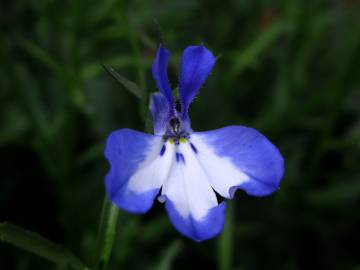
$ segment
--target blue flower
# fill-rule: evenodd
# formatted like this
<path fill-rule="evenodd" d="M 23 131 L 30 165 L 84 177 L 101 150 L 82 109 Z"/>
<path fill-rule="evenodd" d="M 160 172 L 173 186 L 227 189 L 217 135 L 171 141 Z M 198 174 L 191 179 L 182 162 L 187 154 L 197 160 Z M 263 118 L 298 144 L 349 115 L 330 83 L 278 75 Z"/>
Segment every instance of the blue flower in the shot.
<path fill-rule="evenodd" d="M 241 189 L 253 196 L 265 196 L 277 190 L 284 173 L 284 161 L 278 149 L 265 137 L 254 129 L 242 126 L 231 126 L 204 132 L 196 132 L 192 130 L 188 113 L 189 106 L 210 73 L 216 60 L 212 53 L 202 45 L 187 47 L 183 53 L 180 71 L 179 93 L 181 110 L 177 111 L 167 75 L 167 66 L 170 54 L 161 44 L 151 70 L 160 91 L 152 95 L 150 106 L 154 122 L 154 135 L 144 133 L 129 129 L 121 129 L 111 133 L 107 141 L 105 155 L 112 167 L 106 177 L 106 187 L 109 198 L 120 208 L 131 213 L 145 213 L 151 208 L 156 197 L 163 202 L 172 223 L 179 232 L 193 240 L 200 241 L 214 237 L 222 231 L 225 220 L 226 201 L 219 204 L 215 192 L 227 199 L 232 199 L 236 190 Z"/>

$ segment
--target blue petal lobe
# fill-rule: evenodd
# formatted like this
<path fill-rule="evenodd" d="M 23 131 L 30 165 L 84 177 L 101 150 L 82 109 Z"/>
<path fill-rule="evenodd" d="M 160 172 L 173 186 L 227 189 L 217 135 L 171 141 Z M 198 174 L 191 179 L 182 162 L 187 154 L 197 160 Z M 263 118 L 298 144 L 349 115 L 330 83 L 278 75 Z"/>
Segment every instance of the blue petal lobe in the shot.
<path fill-rule="evenodd" d="M 210 239 L 219 234 L 223 229 L 225 222 L 226 203 L 224 202 L 213 208 L 209 210 L 208 214 L 201 220 L 199 221 L 194 218 L 190 215 L 186 218 L 180 215 L 176 209 L 172 201 L 166 198 L 165 206 L 171 221 L 174 226 L 179 232 L 185 236 L 190 238 L 198 242 Z M 201 196 L 201 194 L 198 195 Z"/>
<path fill-rule="evenodd" d="M 169 83 L 167 73 L 167 65 L 169 60 L 170 54 L 171 53 L 160 44 L 155 60 L 152 66 L 152 70 L 153 78 L 155 79 L 157 86 L 161 93 L 165 96 L 167 101 L 170 108 L 175 108 L 170 84 Z"/>
<path fill-rule="evenodd" d="M 149 210 L 153 203 L 155 196 L 158 194 L 160 187 L 155 185 L 144 192 L 134 192 L 128 188 L 128 183 L 132 175 L 137 171 L 139 164 L 145 160 L 148 152 L 151 147 L 158 138 L 155 136 L 139 132 L 129 129 L 121 129 L 111 133 L 107 140 L 105 151 L 105 155 L 111 166 L 110 170 L 106 176 L 105 181 L 107 193 L 112 202 L 122 209 L 134 213 L 143 213 Z"/>
<path fill-rule="evenodd" d="M 153 118 L 154 132 L 155 135 L 163 135 L 166 131 L 167 125 L 171 116 L 170 114 L 170 110 L 167 99 L 165 97 L 162 93 L 158 92 L 151 95 L 150 106 L 150 110 L 152 114 Z"/>
<path fill-rule="evenodd" d="M 181 103 L 181 107 L 183 119 L 187 119 L 189 117 L 187 115 L 189 106 L 193 99 L 196 95 L 208 76 L 212 69 L 214 65 L 216 60 L 212 53 L 208 49 L 202 45 L 198 46 L 189 46 L 184 50 L 182 58 L 180 75 L 179 82 L 179 94 Z"/>
<path fill-rule="evenodd" d="M 230 160 L 233 165 L 240 171 L 249 177 L 249 181 L 242 181 L 239 185 L 233 186 L 228 186 L 228 190 L 232 197 L 237 188 L 245 190 L 248 194 L 256 196 L 265 196 L 277 190 L 284 173 L 284 160 L 278 149 L 263 135 L 254 129 L 242 126 L 229 126 L 220 129 L 203 132 L 197 132 L 195 136 L 197 136 L 208 146 L 213 149 L 216 155 Z M 226 185 L 226 179 L 223 179 L 222 185 Z"/>

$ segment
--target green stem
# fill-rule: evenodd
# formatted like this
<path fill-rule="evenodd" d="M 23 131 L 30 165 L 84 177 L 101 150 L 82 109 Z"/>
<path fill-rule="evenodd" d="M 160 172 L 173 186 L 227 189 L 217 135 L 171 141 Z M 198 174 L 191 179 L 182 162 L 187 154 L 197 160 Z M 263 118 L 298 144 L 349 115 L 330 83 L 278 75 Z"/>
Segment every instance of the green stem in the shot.
<path fill-rule="evenodd" d="M 233 234 L 233 225 L 234 205 L 234 201 L 227 201 L 226 221 L 225 225 L 224 230 L 220 237 L 219 242 L 219 248 L 218 252 L 219 256 L 219 269 L 222 270 L 231 270 L 233 252 L 232 247 L 233 249 L 233 242 L 232 244 Z"/>
<path fill-rule="evenodd" d="M 102 270 L 106 269 L 108 264 L 116 234 L 116 228 L 118 217 L 119 211 L 117 207 L 113 204 L 105 197 L 102 212 L 99 231 L 98 237 L 97 252 L 97 256 L 96 269 Z M 139 87 L 122 76 L 118 74 L 108 66 L 104 66 L 106 70 L 120 82 L 124 86 L 134 94 L 139 100 L 139 106 L 143 107 L 143 102 L 147 102 L 146 82 L 145 67 L 143 64 L 141 53 L 137 38 L 133 32 L 135 31 L 130 31 L 129 40 L 130 38 L 130 43 L 136 56 L 138 69 L 137 68 L 138 76 L 138 83 Z M 129 19 L 128 20 L 128 24 L 133 28 Z"/>
<path fill-rule="evenodd" d="M 98 236 L 97 250 L 97 254 L 96 269 L 104 270 L 107 267 L 115 238 L 116 232 L 117 223 L 119 211 L 117 207 L 113 204 L 105 197 L 103 205 L 100 224 Z"/>
<path fill-rule="evenodd" d="M 8 223 L 0 223 L 0 241 L 8 243 L 44 258 L 56 264 L 61 268 L 69 267 L 72 269 L 81 270 L 85 270 L 89 269 L 74 255 L 68 250 L 63 247 L 48 240 L 36 233 L 30 231 Z"/>

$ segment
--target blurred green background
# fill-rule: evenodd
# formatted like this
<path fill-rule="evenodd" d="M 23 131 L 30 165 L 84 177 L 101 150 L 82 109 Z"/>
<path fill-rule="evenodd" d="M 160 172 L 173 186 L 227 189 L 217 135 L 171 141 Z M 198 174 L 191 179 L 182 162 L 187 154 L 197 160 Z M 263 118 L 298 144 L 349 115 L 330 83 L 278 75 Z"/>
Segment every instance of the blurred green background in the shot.
<path fill-rule="evenodd" d="M 116 238 L 109 269 L 219 269 L 223 270 L 272 269 L 296 270 L 301 269 L 360 269 L 360 45 L 360 2 L 355 0 L 318 0 L 310 1 L 292 0 L 154 1 L 90 0 L 68 1 L 52 0 L 30 1 L 1 1 L 0 12 L 0 222 L 7 221 L 36 232 L 68 248 L 89 265 L 93 262 L 102 204 L 105 193 L 103 179 L 109 167 L 103 155 L 104 142 L 110 131 L 125 127 L 143 130 L 147 120 L 147 106 L 106 72 L 100 64 L 107 64 L 145 91 L 144 96 L 157 90 L 151 76 L 151 65 L 160 40 L 173 52 L 169 72 L 171 84 L 176 88 L 178 66 L 182 51 L 187 45 L 204 43 L 219 58 L 213 71 L 190 110 L 194 130 L 207 130 L 234 124 L 255 127 L 279 147 L 286 160 L 286 173 L 279 191 L 268 197 L 256 198 L 239 191 L 230 205 L 226 230 L 220 237 L 198 244 L 179 235 L 171 225 L 161 204 L 157 203 L 149 213 L 140 217 L 120 211 Z M 58 269 L 55 265 L 32 254 L 0 242 L 0 269 Z"/>

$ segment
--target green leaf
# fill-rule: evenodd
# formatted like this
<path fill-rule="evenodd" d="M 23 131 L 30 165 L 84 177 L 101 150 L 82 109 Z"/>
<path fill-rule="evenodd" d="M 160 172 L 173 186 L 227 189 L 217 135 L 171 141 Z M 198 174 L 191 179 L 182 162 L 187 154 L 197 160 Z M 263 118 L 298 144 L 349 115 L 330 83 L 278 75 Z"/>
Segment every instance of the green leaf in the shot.
<path fill-rule="evenodd" d="M 105 0 L 101 2 L 101 5 L 88 5 L 89 11 L 90 14 L 88 14 L 87 19 L 85 23 L 90 26 L 91 25 L 95 25 L 99 23 L 102 20 L 106 19 L 107 16 L 116 10 L 115 6 L 117 2 L 116 0 Z"/>
<path fill-rule="evenodd" d="M 260 33 L 246 48 L 232 54 L 231 58 L 233 62 L 233 66 L 231 71 L 233 75 L 241 73 L 245 69 L 252 65 L 265 50 L 282 34 L 287 30 L 286 24 L 282 22 L 278 22 L 273 24 L 273 25 Z"/>
<path fill-rule="evenodd" d="M 303 87 L 308 80 L 308 76 L 309 74 L 308 70 L 312 59 L 316 58 L 316 54 L 318 53 L 319 49 L 320 40 L 323 39 L 324 35 L 326 31 L 331 24 L 333 17 L 333 13 L 323 13 L 325 14 L 318 15 L 308 19 L 311 20 L 311 27 L 306 33 L 306 35 L 303 39 L 302 44 L 299 44 L 299 48 L 296 54 L 293 64 L 293 74 L 295 82 L 299 85 Z"/>
<path fill-rule="evenodd" d="M 48 139 L 48 127 L 49 123 L 45 107 L 41 99 L 41 95 L 38 83 L 28 70 L 23 67 L 18 66 L 14 71 L 18 79 L 18 84 L 16 89 L 19 91 L 19 95 L 23 100 L 26 109 L 27 115 L 35 128 L 37 132 L 41 137 L 41 139 Z"/>
<path fill-rule="evenodd" d="M 164 215 L 165 216 L 158 217 L 155 219 L 150 220 L 152 221 L 148 221 L 146 225 L 142 227 L 142 231 L 141 236 L 138 241 L 139 241 L 144 244 L 154 242 L 160 237 L 165 234 L 170 233 L 173 229 L 170 224 L 167 217 Z"/>
<path fill-rule="evenodd" d="M 97 251 L 96 268 L 101 269 L 106 269 L 111 253 L 116 233 L 117 222 L 118 218 L 119 211 L 117 207 L 113 204 L 106 198 L 104 200 L 98 236 Z"/>
<path fill-rule="evenodd" d="M 4 145 L 15 141 L 19 139 L 24 136 L 29 129 L 30 126 L 25 115 L 20 107 L 10 104 L 9 105 L 5 104 L 1 110 L 0 125 L 0 145 Z"/>
<path fill-rule="evenodd" d="M 135 68 L 138 66 L 137 60 L 138 62 L 137 57 L 135 57 L 131 55 L 122 55 L 118 56 L 113 56 L 109 59 L 104 60 L 103 62 L 107 64 L 107 66 L 111 66 L 114 69 Z M 84 65 L 81 71 L 81 76 L 84 80 L 88 80 L 93 78 L 97 76 L 102 73 L 103 73 L 104 69 L 104 67 L 98 62 L 91 62 L 84 64 Z M 146 67 L 151 66 L 151 62 L 146 59 L 142 61 Z"/>
<path fill-rule="evenodd" d="M 89 269 L 75 256 L 68 250 L 61 246 L 48 240 L 36 233 L 8 223 L 0 223 L 0 241 L 8 243 L 44 258 L 56 264 L 60 267 L 69 267 L 72 269 L 82 269 L 84 270 Z"/>
<path fill-rule="evenodd" d="M 106 65 L 104 64 L 103 66 L 107 72 L 117 80 L 117 82 L 118 82 L 130 92 L 134 95 L 139 99 L 144 102 L 146 102 L 145 91 L 139 88 L 139 86 L 133 82 L 127 79 L 123 76 L 116 72 L 113 68 L 108 65 Z"/>
<path fill-rule="evenodd" d="M 103 158 L 104 146 L 104 142 L 98 142 L 100 143 L 96 143 L 87 149 L 82 153 L 79 156 L 77 160 L 78 165 L 80 166 L 84 166 L 98 159 Z"/>
<path fill-rule="evenodd" d="M 26 51 L 32 56 L 41 62 L 49 68 L 53 70 L 58 71 L 59 67 L 57 63 L 54 58 L 53 58 L 43 49 L 32 42 L 31 41 L 17 35 L 16 39 L 19 46 Z"/>
<path fill-rule="evenodd" d="M 310 191 L 307 193 L 305 193 L 305 200 L 313 206 L 321 208 L 338 208 L 342 209 L 341 207 L 345 205 L 351 204 L 355 204 L 360 196 L 360 185 L 359 181 L 355 180 L 348 179 L 347 183 L 339 183 L 335 185 L 330 186 L 325 189 L 316 191 Z"/>
<path fill-rule="evenodd" d="M 152 269 L 161 270 L 171 270 L 172 268 L 172 264 L 175 258 L 179 253 L 182 247 L 182 245 L 179 239 L 173 241 L 169 247 L 167 247 L 160 257 L 161 259 L 157 266 L 154 268 Z"/>

